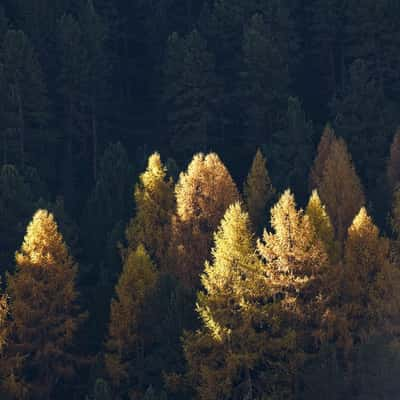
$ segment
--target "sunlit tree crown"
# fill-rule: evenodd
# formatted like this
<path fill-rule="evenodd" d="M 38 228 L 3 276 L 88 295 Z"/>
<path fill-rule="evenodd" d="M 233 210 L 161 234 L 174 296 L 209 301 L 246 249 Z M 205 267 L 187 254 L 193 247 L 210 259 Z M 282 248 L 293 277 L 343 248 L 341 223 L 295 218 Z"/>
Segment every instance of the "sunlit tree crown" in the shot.
<path fill-rule="evenodd" d="M 35 214 L 32 220 L 28 226 L 26 235 L 21 248 L 16 254 L 16 259 L 18 267 L 30 266 L 35 267 L 59 267 L 66 263 L 71 261 L 68 254 L 68 250 L 66 245 L 55 221 L 53 215 L 46 210 L 38 210 Z"/>
<path fill-rule="evenodd" d="M 172 179 L 167 178 L 167 172 L 158 153 L 154 153 L 149 157 L 146 171 L 140 175 L 139 182 L 135 187 L 136 216 L 131 221 L 126 231 L 127 240 L 130 248 L 135 249 L 139 243 L 143 244 L 150 255 L 160 262 L 165 255 L 170 229 L 171 218 L 175 204 L 174 191 Z"/>
<path fill-rule="evenodd" d="M 325 207 L 322 203 L 318 194 L 317 190 L 313 190 L 308 203 L 306 210 L 306 214 L 314 228 L 315 232 L 317 238 L 322 241 L 328 254 L 331 261 L 333 261 L 336 259 L 338 251 L 334 236 L 334 230 L 330 220 L 329 216 L 326 211 Z"/>
<path fill-rule="evenodd" d="M 323 249 L 321 247 L 321 242 L 315 239 L 315 232 L 309 218 L 304 214 L 303 210 L 297 210 L 295 199 L 290 190 L 286 190 L 277 203 L 271 210 L 271 222 L 272 232 L 264 231 L 264 238 L 263 242 L 259 241 L 259 251 L 265 259 L 268 265 L 275 269 L 282 271 L 293 271 L 298 270 L 297 273 L 313 273 L 309 268 L 316 266 L 316 261 L 325 258 Z"/>
<path fill-rule="evenodd" d="M 214 152 L 207 155 L 200 154 L 195 155 L 188 167 L 187 172 L 181 173 L 176 188 L 177 211 L 174 223 L 174 235 L 173 246 L 175 253 L 173 260 L 173 269 L 186 285 L 192 287 L 197 286 L 199 282 L 199 275 L 203 269 L 204 261 L 208 258 L 212 243 L 213 234 L 229 206 L 239 200 L 239 194 L 235 184 L 226 167 Z"/>
<path fill-rule="evenodd" d="M 217 154 L 213 153 L 205 155 L 201 153 L 195 155 L 188 167 L 187 172 L 181 173 L 176 187 L 177 207 L 177 214 L 182 221 L 186 221 L 192 219 L 202 219 L 209 220 L 215 229 L 226 210 L 228 206 L 239 199 L 239 195 L 235 184 L 225 165 L 222 162 Z"/>
<path fill-rule="evenodd" d="M 202 318 L 204 323 L 210 331 L 213 337 L 221 340 L 220 336 L 226 327 L 231 321 L 224 320 L 231 317 L 226 312 L 223 299 L 226 296 L 238 298 L 243 294 L 241 286 L 243 286 L 242 274 L 249 273 L 254 266 L 256 260 L 252 240 L 249 217 L 247 213 L 243 211 L 240 203 L 235 203 L 229 207 L 218 229 L 214 235 L 214 246 L 212 250 L 212 262 L 206 262 L 205 270 L 201 278 L 205 293 L 199 296 L 198 310 Z M 222 326 L 218 323 L 222 321 Z"/>

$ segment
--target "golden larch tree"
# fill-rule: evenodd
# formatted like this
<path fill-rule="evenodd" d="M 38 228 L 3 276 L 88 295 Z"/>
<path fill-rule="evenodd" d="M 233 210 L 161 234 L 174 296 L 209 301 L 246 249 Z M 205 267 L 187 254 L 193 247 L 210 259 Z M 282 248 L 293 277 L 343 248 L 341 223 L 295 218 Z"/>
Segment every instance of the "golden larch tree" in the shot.
<path fill-rule="evenodd" d="M 306 214 L 313 226 L 317 239 L 321 240 L 329 257 L 330 262 L 333 263 L 337 261 L 338 255 L 338 248 L 337 243 L 335 239 L 334 229 L 325 208 L 321 201 L 317 190 L 313 190 L 308 202 L 306 209 Z"/>
<path fill-rule="evenodd" d="M 249 216 L 242 208 L 238 202 L 229 207 L 215 235 L 211 262 L 206 262 L 204 271 L 201 277 L 202 289 L 198 294 L 197 311 L 201 321 L 201 328 L 196 332 L 186 334 L 184 338 L 184 349 L 188 367 L 188 378 L 196 393 L 196 398 L 204 400 L 226 400 L 234 398 L 257 398 L 268 393 L 278 381 L 273 365 L 279 353 L 293 347 L 293 336 L 289 331 L 285 337 L 275 337 L 280 322 L 274 318 L 265 272 L 255 253 L 254 242 L 251 232 Z"/>
<path fill-rule="evenodd" d="M 334 131 L 329 122 L 325 127 L 318 146 L 317 153 L 315 160 L 310 172 L 309 181 L 309 185 L 311 191 L 319 187 L 321 182 L 326 161 L 328 157 L 332 143 L 336 141 L 337 139 Z"/>
<path fill-rule="evenodd" d="M 397 336 L 400 332 L 400 295 L 398 290 L 400 283 L 400 272 L 397 267 L 391 263 L 389 255 L 389 240 L 380 236 L 379 230 L 363 206 L 348 229 L 348 234 L 345 246 L 343 275 L 342 279 L 340 296 L 341 302 L 340 306 L 342 314 L 346 319 L 348 328 L 346 332 L 349 338 L 343 342 L 351 344 L 356 343 L 365 343 L 375 335 L 390 335 Z"/>
<path fill-rule="evenodd" d="M 85 315 L 79 312 L 77 301 L 78 294 L 75 287 L 77 267 L 70 254 L 52 214 L 45 210 L 38 210 L 28 227 L 21 249 L 16 254 L 16 273 L 8 276 L 7 294 L 10 300 L 10 318 L 5 356 L 8 367 L 3 385 L 12 396 L 18 398 L 46 399 L 57 398 L 57 386 L 75 375 L 76 358 L 70 351 L 77 330 Z"/>
<path fill-rule="evenodd" d="M 125 396 L 137 387 L 140 374 L 140 354 L 144 346 L 140 328 L 143 309 L 148 298 L 157 284 L 158 273 L 143 245 L 139 245 L 136 250 L 130 250 L 125 256 L 123 270 L 115 289 L 115 297 L 112 301 L 111 306 L 109 328 L 109 336 L 106 343 L 106 353 L 105 358 L 106 370 L 117 393 Z"/>
<path fill-rule="evenodd" d="M 295 330 L 296 335 L 297 357 L 290 361 L 294 364 L 293 377 L 296 371 L 295 364 L 299 365 L 305 352 L 316 351 L 318 345 L 315 341 L 314 334 L 319 328 L 325 305 L 321 289 L 328 271 L 328 257 L 323 244 L 317 237 L 309 216 L 305 215 L 302 209 L 297 209 L 293 194 L 287 189 L 271 211 L 271 232 L 264 231 L 263 240 L 258 241 L 258 250 L 264 261 L 268 277 L 268 285 L 277 302 L 278 312 L 278 317 L 284 321 Z"/>
<path fill-rule="evenodd" d="M 199 283 L 199 276 L 203 269 L 204 261 L 208 258 L 212 243 L 212 236 L 229 205 L 239 200 L 239 194 L 236 186 L 226 167 L 215 152 L 207 155 L 201 154 L 195 155 L 188 168 L 187 172 L 181 173 L 175 190 L 176 194 L 177 210 L 173 225 L 173 240 L 171 244 L 171 251 L 170 264 L 171 269 L 182 281 L 189 288 L 197 287 Z"/>
<path fill-rule="evenodd" d="M 256 232 L 260 232 L 265 224 L 265 219 L 267 206 L 275 194 L 275 190 L 272 185 L 266 166 L 266 160 L 261 151 L 258 149 L 252 163 L 250 171 L 245 182 L 243 191 L 246 204 L 250 217 L 251 221 Z"/>
<path fill-rule="evenodd" d="M 335 230 L 335 236 L 341 245 L 345 238 L 346 232 L 356 214 L 365 203 L 365 199 L 361 182 L 356 172 L 345 142 L 341 137 L 332 143 L 329 154 L 325 162 L 322 179 L 317 189 L 322 201 L 325 205 Z"/>
<path fill-rule="evenodd" d="M 394 136 L 393 141 L 390 148 L 390 156 L 388 160 L 387 169 L 387 173 L 388 185 L 391 192 L 394 192 L 397 186 L 400 182 L 400 128 L 398 128 Z"/>
<path fill-rule="evenodd" d="M 126 235 L 128 242 L 128 247 L 134 250 L 141 243 L 143 244 L 150 255 L 159 264 L 164 261 L 167 251 L 167 246 L 171 233 L 171 218 L 174 211 L 175 205 L 174 185 L 172 179 L 167 177 L 167 172 L 158 153 L 154 153 L 149 157 L 146 171 L 140 175 L 138 184 L 136 185 L 134 195 L 136 207 L 136 215 L 130 222 L 126 231 Z"/>

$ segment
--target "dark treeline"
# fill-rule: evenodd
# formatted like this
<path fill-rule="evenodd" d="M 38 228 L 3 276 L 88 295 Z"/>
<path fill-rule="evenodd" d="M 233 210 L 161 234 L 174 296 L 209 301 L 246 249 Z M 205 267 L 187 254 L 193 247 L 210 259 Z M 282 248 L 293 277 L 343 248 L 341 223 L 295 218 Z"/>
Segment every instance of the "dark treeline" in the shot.
<path fill-rule="evenodd" d="M 397 298 L 381 280 L 397 281 L 399 218 L 400 134 L 396 134 L 400 109 L 400 3 L 392 0 L 108 0 L 1 0 L 0 5 L 0 269 L 5 296 L 0 301 L 0 344 L 4 353 L 0 361 L 1 397 L 13 399 L 164 399 L 239 400 L 347 398 L 362 399 L 391 398 L 399 389 L 395 378 L 400 366 L 393 338 L 398 336 Z M 310 241 L 293 250 L 299 259 L 293 262 L 279 245 L 284 213 L 292 215 L 296 233 Z M 240 274 L 224 274 L 239 262 L 251 270 L 255 264 L 266 266 L 265 281 L 253 276 L 237 287 Z M 65 271 L 42 283 L 42 274 L 29 275 L 33 265 L 51 269 L 52 264 L 65 266 Z M 301 286 L 300 281 L 316 274 L 314 266 L 328 265 L 337 273 Z M 47 295 L 64 317 L 60 317 L 48 303 L 41 311 L 28 309 L 31 303 L 45 304 Z M 286 265 L 301 273 L 291 282 L 279 275 Z M 270 319 L 269 329 L 249 327 L 242 321 Z M 303 304 L 295 311 L 282 305 L 282 297 Z M 358 263 L 368 278 L 368 284 L 350 268 Z M 264 292 L 260 288 L 278 283 L 286 289 Z M 229 340 L 247 336 L 239 350 Z M 230 305 L 220 305 L 218 286 Z M 220 280 L 236 282 L 230 292 Z M 240 314 L 234 306 L 246 307 L 248 314 Z M 366 299 L 360 293 L 372 282 Z M 384 330 L 385 318 L 391 318 L 390 328 Z M 315 320 L 304 319 L 304 314 L 315 314 Z M 327 296 L 329 284 L 337 290 Z M 41 333 L 34 331 L 37 325 L 44 324 Z M 355 251 L 365 247 L 370 255 Z M 255 292 L 251 300 L 242 293 Z"/>

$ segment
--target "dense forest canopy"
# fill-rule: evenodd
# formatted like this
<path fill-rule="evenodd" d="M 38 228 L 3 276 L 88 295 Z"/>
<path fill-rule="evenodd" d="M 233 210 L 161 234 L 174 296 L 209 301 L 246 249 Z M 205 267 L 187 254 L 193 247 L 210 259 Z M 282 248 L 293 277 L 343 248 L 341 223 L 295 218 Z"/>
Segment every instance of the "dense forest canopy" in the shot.
<path fill-rule="evenodd" d="M 388 0 L 0 0 L 0 399 L 168 400 L 395 399 L 400 391 L 400 188 L 400 1 Z"/>

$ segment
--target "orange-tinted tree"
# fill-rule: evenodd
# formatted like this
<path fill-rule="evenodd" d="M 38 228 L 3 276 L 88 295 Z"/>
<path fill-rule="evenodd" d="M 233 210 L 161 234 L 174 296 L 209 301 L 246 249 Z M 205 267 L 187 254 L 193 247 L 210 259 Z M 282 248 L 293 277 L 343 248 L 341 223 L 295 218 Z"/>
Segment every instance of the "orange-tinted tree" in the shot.
<path fill-rule="evenodd" d="M 174 219 L 174 235 L 169 263 L 171 270 L 189 287 L 196 287 L 199 282 L 199 274 L 203 271 L 204 261 L 208 258 L 212 243 L 212 236 L 229 205 L 233 203 L 239 199 L 239 194 L 235 184 L 226 167 L 214 152 L 207 155 L 201 154 L 195 155 L 188 168 L 187 172 L 181 174 L 175 190 L 177 205 L 176 217 Z"/>
<path fill-rule="evenodd" d="M 7 344 L 4 355 L 6 368 L 3 385 L 13 398 L 46 399 L 57 398 L 59 387 L 75 375 L 77 359 L 70 350 L 77 330 L 85 315 L 79 312 L 75 283 L 77 267 L 70 255 L 67 247 L 52 215 L 47 210 L 38 210 L 29 225 L 21 248 L 16 254 L 17 269 L 14 275 L 8 276 L 7 293 L 10 299 L 10 316 Z"/>
<path fill-rule="evenodd" d="M 123 270 L 115 289 L 116 297 L 112 300 L 109 327 L 109 336 L 106 343 L 106 354 L 105 359 L 106 369 L 115 390 L 115 394 L 126 396 L 138 390 L 140 383 L 141 356 L 144 351 L 144 336 L 140 330 L 142 314 L 148 296 L 155 287 L 157 280 L 157 271 L 144 247 L 140 244 L 136 250 L 130 250 L 125 257 Z"/>
<path fill-rule="evenodd" d="M 317 188 L 322 201 L 325 205 L 335 230 L 336 237 L 341 244 L 344 241 L 347 229 L 350 225 L 354 217 L 365 202 L 363 190 L 360 180 L 356 172 L 346 145 L 343 139 L 340 138 L 331 144 L 329 153 L 325 163 L 321 180 Z"/>
<path fill-rule="evenodd" d="M 319 187 L 321 182 L 326 161 L 330 153 L 330 149 L 333 142 L 337 140 L 335 133 L 333 129 L 329 123 L 325 127 L 318 146 L 317 153 L 315 160 L 310 172 L 309 180 L 309 184 L 310 190 L 314 190 L 314 189 Z"/>
<path fill-rule="evenodd" d="M 271 211 L 271 232 L 264 231 L 263 240 L 258 241 L 258 251 L 264 261 L 268 279 L 267 285 L 272 292 L 274 301 L 277 308 L 275 317 L 282 321 L 282 326 L 290 327 L 294 330 L 296 337 L 296 355 L 291 359 L 282 358 L 282 362 L 291 366 L 292 379 L 295 379 L 296 370 L 303 360 L 304 353 L 317 351 L 318 345 L 315 341 L 314 334 L 318 331 L 325 305 L 324 295 L 321 291 L 328 272 L 328 257 L 323 244 L 316 236 L 314 227 L 309 218 L 301 209 L 297 209 L 293 194 L 287 189 Z"/>
<path fill-rule="evenodd" d="M 175 205 L 174 189 L 172 179 L 167 177 L 167 172 L 158 153 L 154 153 L 149 157 L 146 171 L 140 175 L 138 184 L 136 185 L 134 194 L 136 206 L 136 214 L 128 226 L 126 233 L 129 248 L 135 250 L 140 243 L 143 244 L 150 256 L 160 265 L 165 259 L 168 244 L 171 233 L 171 219 Z"/>

